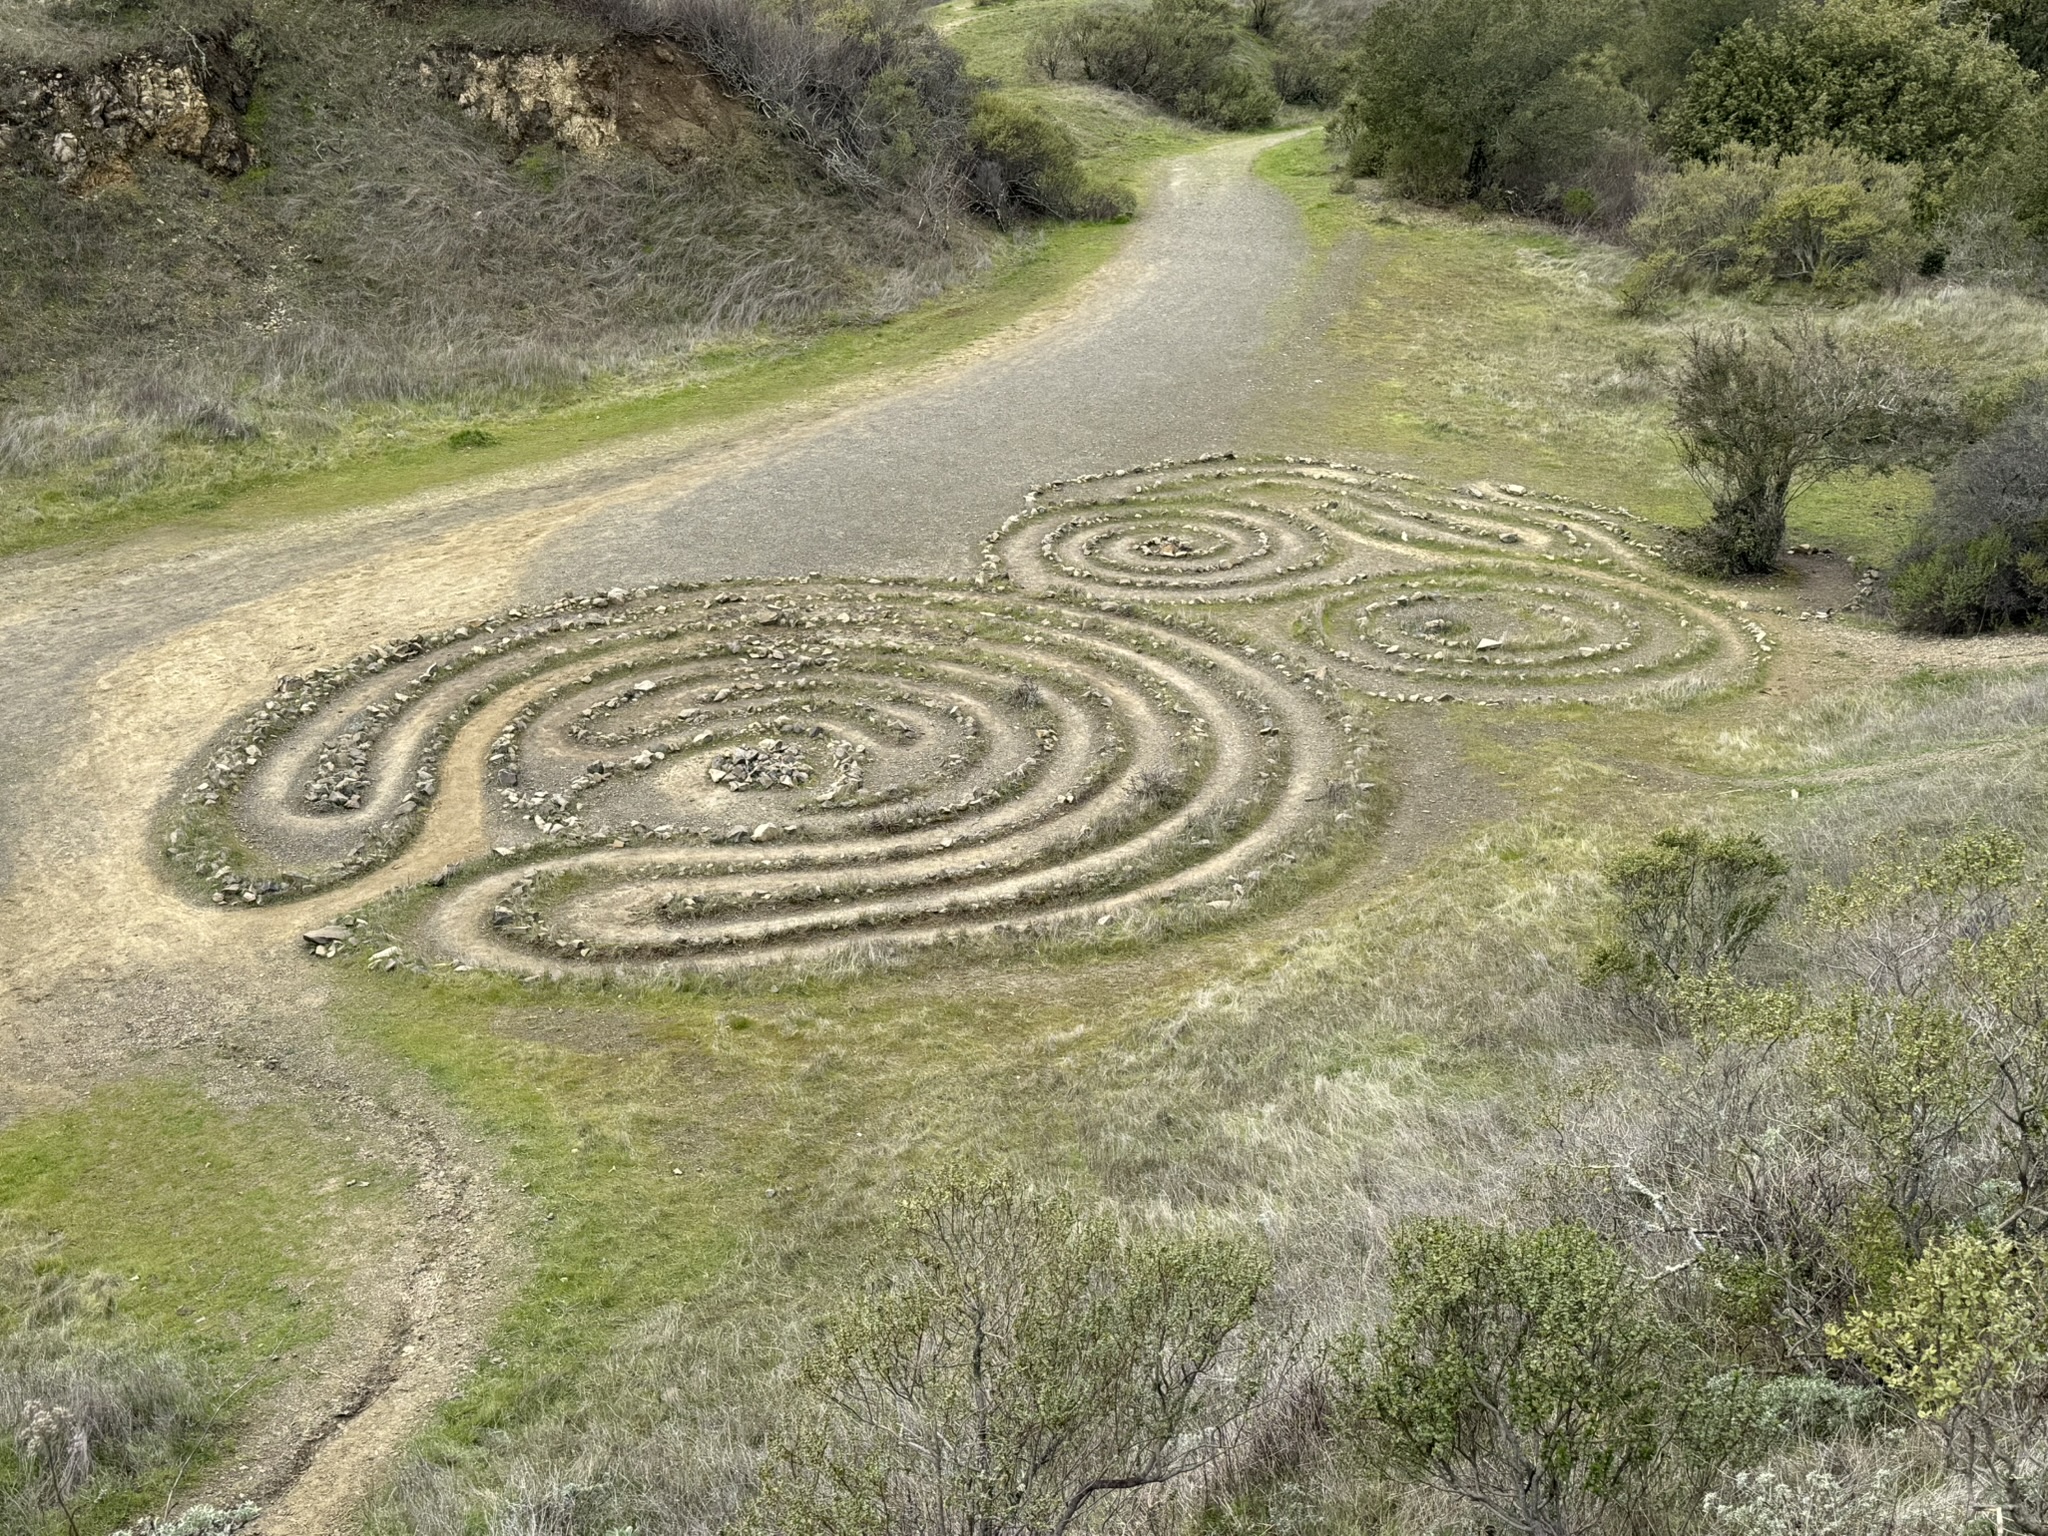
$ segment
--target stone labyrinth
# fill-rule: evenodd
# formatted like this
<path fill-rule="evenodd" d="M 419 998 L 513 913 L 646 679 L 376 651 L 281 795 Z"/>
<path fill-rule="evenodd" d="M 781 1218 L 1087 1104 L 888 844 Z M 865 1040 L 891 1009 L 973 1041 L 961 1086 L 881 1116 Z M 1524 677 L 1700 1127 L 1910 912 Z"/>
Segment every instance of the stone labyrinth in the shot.
<path fill-rule="evenodd" d="M 540 977 L 667 974 L 803 961 L 859 962 L 913 946 L 1158 931 L 1225 915 L 1362 823 L 1368 701 L 1504 704 L 1671 702 L 1746 676 L 1769 642 L 1722 603 L 1660 577 L 1619 514 L 1492 485 L 1447 492 L 1354 466 L 1220 457 L 1042 486 L 993 538 L 973 585 L 841 578 L 610 591 L 415 636 L 280 684 L 268 700 L 214 742 L 172 811 L 164 853 L 200 898 L 239 908 L 325 897 L 340 907 L 383 894 L 401 857 L 418 882 L 380 917 L 380 964 L 447 962 Z M 369 941 L 359 917 L 315 932 L 321 953 Z"/>

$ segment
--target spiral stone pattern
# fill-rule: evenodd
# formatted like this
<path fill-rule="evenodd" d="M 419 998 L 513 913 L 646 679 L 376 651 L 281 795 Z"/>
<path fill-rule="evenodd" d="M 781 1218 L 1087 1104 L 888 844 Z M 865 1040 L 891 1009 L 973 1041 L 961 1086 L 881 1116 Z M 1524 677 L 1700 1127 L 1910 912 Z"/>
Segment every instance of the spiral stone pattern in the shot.
<path fill-rule="evenodd" d="M 397 886 L 394 954 L 542 977 L 655 977 L 791 963 L 861 964 L 913 949 L 1173 930 L 1237 911 L 1264 881 L 1342 835 L 1364 780 L 1365 701 L 1531 703 L 1677 698 L 1730 681 L 1754 666 L 1764 635 L 1654 572 L 1619 514 L 1484 485 L 1449 492 L 1355 466 L 1218 457 L 1045 486 L 991 539 L 974 585 L 841 579 L 610 591 L 411 637 L 280 685 L 212 745 L 172 810 L 163 852 L 185 886 L 220 906 L 263 906 L 321 893 L 358 904 Z"/>
<path fill-rule="evenodd" d="M 1049 596 L 1159 604 L 1240 605 L 1245 626 L 1275 640 L 1311 646 L 1337 679 L 1373 696 L 1409 702 L 1624 702 L 1682 697 L 1747 676 L 1761 651 L 1762 634 L 1657 570 L 1632 536 L 1626 514 L 1537 495 L 1520 486 L 1428 487 L 1414 477 L 1327 462 L 1214 458 L 1041 486 L 986 546 L 982 578 Z"/>
<path fill-rule="evenodd" d="M 1308 853 L 1331 824 L 1332 787 L 1357 783 L 1360 755 L 1329 694 L 1201 629 L 965 588 L 818 582 L 616 593 L 415 638 L 327 673 L 284 681 L 269 701 L 211 753 L 169 836 L 171 861 L 219 902 L 258 905 L 345 884 L 399 855 L 430 820 L 450 772 L 482 780 L 480 843 L 492 850 L 437 878 L 414 940 L 433 956 L 532 974 L 646 973 L 826 957 L 999 934 L 1032 938 L 1203 916 L 1241 904 L 1249 886 Z"/>

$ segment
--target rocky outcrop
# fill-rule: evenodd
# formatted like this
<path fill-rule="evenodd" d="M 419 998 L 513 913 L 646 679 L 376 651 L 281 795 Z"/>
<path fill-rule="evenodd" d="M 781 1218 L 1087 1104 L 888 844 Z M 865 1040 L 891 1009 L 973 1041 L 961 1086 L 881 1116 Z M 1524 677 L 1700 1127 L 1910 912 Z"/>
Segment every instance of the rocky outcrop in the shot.
<path fill-rule="evenodd" d="M 438 90 L 521 148 L 551 142 L 574 153 L 602 155 L 625 144 L 673 166 L 732 146 L 750 131 L 750 114 L 723 91 L 709 72 L 670 42 L 650 38 L 626 38 L 588 55 L 554 51 L 511 53 L 452 48 L 420 66 L 423 85 Z"/>
<path fill-rule="evenodd" d="M 0 155 L 20 166 L 47 174 L 81 193 L 129 177 L 139 156 L 156 151 L 192 161 L 216 176 L 233 177 L 252 167 L 257 152 L 242 133 L 239 115 L 248 105 L 256 64 L 253 42 L 246 33 L 193 39 L 175 53 L 142 52 L 122 57 L 88 70 L 22 70 L 0 85 Z"/>

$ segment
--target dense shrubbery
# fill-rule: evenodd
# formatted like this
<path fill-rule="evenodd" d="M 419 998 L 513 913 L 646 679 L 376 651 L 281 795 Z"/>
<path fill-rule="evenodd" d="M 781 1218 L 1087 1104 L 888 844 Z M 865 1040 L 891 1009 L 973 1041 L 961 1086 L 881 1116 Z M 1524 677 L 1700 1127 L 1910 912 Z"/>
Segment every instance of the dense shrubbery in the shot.
<path fill-rule="evenodd" d="M 1354 1335 L 1338 1344 L 1335 1361 L 1344 1429 L 1388 1476 L 1428 1483 L 1467 1501 L 1486 1525 L 1537 1536 L 1628 1524 L 1658 1494 L 1659 1471 L 1681 1454 L 1697 1354 L 1658 1316 L 1648 1287 L 1622 1254 L 1585 1227 L 1561 1224 L 1524 1231 L 1426 1219 L 1395 1233 L 1388 1279 L 1391 1316 L 1368 1338 Z"/>
<path fill-rule="evenodd" d="M 1767 150 L 1798 151 L 1829 142 L 1881 160 L 1921 167 L 1928 199 L 1937 200 L 1958 168 L 1982 156 L 1993 145 L 2008 115 L 2026 96 L 2029 78 L 2010 51 L 1970 25 L 1949 25 L 1939 4 L 1908 4 L 1898 0 L 1829 0 L 1828 5 L 1794 4 L 1769 26 L 1747 21 L 1696 63 L 1680 95 L 1658 126 L 1666 141 L 1683 158 L 1705 159 L 1733 142 Z"/>
<path fill-rule="evenodd" d="M 1355 175 L 1382 175 L 1395 192 L 1436 202 L 1474 198 L 1495 206 L 1618 229 L 1644 201 L 1684 204 L 1652 244 L 1665 272 L 1692 265 L 1689 279 L 1881 284 L 1926 256 L 1933 269 L 1945 240 L 1924 231 L 1943 215 L 1959 221 L 1957 242 L 1984 244 L 1987 206 L 2048 243 L 2048 155 L 2048 120 L 2017 53 L 2038 49 L 2044 27 L 2020 0 L 1980 10 L 1919 0 L 1646 0 L 1387 0 L 1367 17 L 1349 64 L 1352 88 L 1330 129 Z"/>
<path fill-rule="evenodd" d="M 1829 145 L 1777 156 L 1736 143 L 1706 162 L 1649 179 L 1643 211 L 1628 225 L 1627 238 L 1643 258 L 1624 285 L 1624 302 L 1643 307 L 1667 290 L 1701 287 L 1724 291 L 1793 282 L 1830 296 L 1848 296 L 1895 284 L 1910 274 L 1923 257 L 1927 242 L 1916 238 L 1912 206 L 1917 177 L 1912 170 Z"/>
<path fill-rule="evenodd" d="M 1643 0 L 1631 24 L 1624 27 L 1616 50 L 1624 79 L 1642 97 L 1653 113 L 1661 111 L 1683 86 L 1695 59 L 1711 50 L 1722 38 L 1748 21 L 1769 21 L 1795 0 Z"/>
<path fill-rule="evenodd" d="M 1895 617 L 1908 626 L 1946 633 L 1974 633 L 2048 617 L 2048 414 L 2036 407 L 2023 412 L 1994 434 L 1964 452 L 1938 481 L 1935 506 L 1890 577 L 1888 598 Z"/>
<path fill-rule="evenodd" d="M 1105 219 L 1129 216 L 1135 203 L 1128 189 L 1088 175 L 1079 164 L 1079 148 L 1072 134 L 1040 109 L 994 92 L 977 100 L 968 133 L 976 162 L 972 182 L 978 206 L 1002 223 L 1021 210 L 1063 218 Z"/>
<path fill-rule="evenodd" d="M 1382 176 L 1402 194 L 1438 201 L 1490 194 L 1521 207 L 1561 207 L 1572 190 L 1591 191 L 1602 159 L 1628 158 L 1646 123 L 1637 99 L 1584 66 L 1583 60 L 1611 32 L 1611 14 L 1598 0 L 1397 0 L 1372 11 L 1355 50 L 1354 87 L 1332 127 L 1353 174 Z M 1629 210 L 1624 202 L 1606 215 L 1623 218 Z"/>
<path fill-rule="evenodd" d="M 1344 96 L 1346 76 L 1340 53 L 1328 40 L 1307 26 L 1283 19 L 1271 32 L 1272 52 L 1271 68 L 1273 87 L 1280 99 L 1290 104 L 1334 108 Z"/>
<path fill-rule="evenodd" d="M 2008 119 L 1999 138 L 1981 162 L 1959 175 L 1952 201 L 1958 206 L 1950 218 L 1950 224 L 1991 219 L 2009 228 L 2002 267 L 2024 271 L 2048 271 L 2048 93 L 2039 94 Z"/>
<path fill-rule="evenodd" d="M 1244 52 L 1240 14 L 1228 0 L 1149 0 L 1142 6 L 1098 2 L 1061 19 L 1039 40 L 1034 54 L 1041 68 L 1052 78 L 1069 75 L 1142 96 L 1193 121 L 1224 129 L 1257 128 L 1271 123 L 1280 106 L 1270 67 Z"/>

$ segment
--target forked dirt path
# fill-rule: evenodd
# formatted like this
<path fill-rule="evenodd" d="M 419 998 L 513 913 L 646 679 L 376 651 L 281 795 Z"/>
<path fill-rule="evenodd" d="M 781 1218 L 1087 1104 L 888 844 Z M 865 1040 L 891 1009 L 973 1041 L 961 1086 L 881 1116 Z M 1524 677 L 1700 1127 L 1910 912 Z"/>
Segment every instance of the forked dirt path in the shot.
<path fill-rule="evenodd" d="M 1039 479 L 1230 446 L 1271 358 L 1269 314 L 1302 269 L 1306 247 L 1292 206 L 1248 172 L 1265 141 L 1238 141 L 1173 163 L 1123 252 L 1066 301 L 869 399 L 856 387 L 705 436 L 641 440 L 536 471 L 388 505 L 226 537 L 169 531 L 108 550 L 22 557 L 0 565 L 0 652 L 10 659 L 0 702 L 0 1118 L 71 1101 L 90 1084 L 156 1065 L 199 1071 L 218 1097 L 315 1100 L 406 1172 L 406 1230 L 391 1251 L 359 1254 L 345 1282 L 345 1315 L 328 1347 L 263 1404 L 234 1461 L 205 1491 L 265 1501 L 265 1529 L 305 1536 L 340 1529 L 396 1451 L 458 1382 L 521 1271 L 515 1200 L 493 1182 L 486 1155 L 420 1086 L 336 1042 L 325 1013 L 327 990 L 295 940 L 304 912 L 226 913 L 189 904 L 167 886 L 153 847 L 153 821 L 197 749 L 278 676 L 345 657 L 381 640 L 577 587 L 739 574 L 970 575 L 979 542 Z"/>
<path fill-rule="evenodd" d="M 1238 141 L 1174 162 L 1122 253 L 1065 302 L 902 381 L 846 390 L 706 434 L 645 441 L 399 503 L 231 536 L 168 532 L 110 550 L 0 563 L 0 649 L 9 667 L 0 700 L 0 1119 L 72 1099 L 93 1082 L 167 1063 L 200 1073 L 220 1098 L 315 1101 L 407 1176 L 404 1229 L 388 1250 L 359 1254 L 346 1276 L 344 1320 L 323 1352 L 262 1405 L 236 1459 L 205 1491 L 263 1500 L 266 1530 L 309 1536 L 340 1529 L 398 1450 L 458 1383 L 522 1271 L 517 1200 L 493 1179 L 488 1156 L 422 1085 L 348 1048 L 333 1031 L 325 979 L 295 937 L 319 904 L 228 914 L 173 893 L 152 845 L 157 815 L 211 735 L 284 675 L 348 657 L 379 641 L 573 590 L 723 576 L 969 576 L 980 544 L 1037 481 L 1225 448 L 1370 453 L 1372 445 L 1256 441 L 1259 398 L 1299 382 L 1298 299 L 1307 247 L 1293 206 L 1249 173 L 1263 141 Z M 1389 765 L 1413 786 L 1382 857 L 1412 862 L 1471 815 L 1484 778 L 1431 771 L 1458 749 L 1434 720 L 1411 731 Z M 385 871 L 393 885 L 422 873 L 404 858 Z"/>

